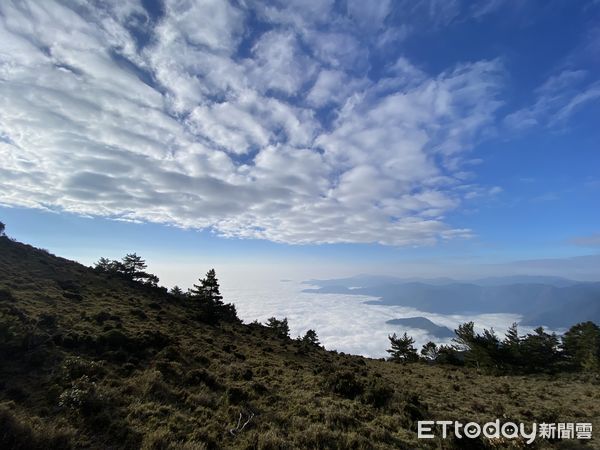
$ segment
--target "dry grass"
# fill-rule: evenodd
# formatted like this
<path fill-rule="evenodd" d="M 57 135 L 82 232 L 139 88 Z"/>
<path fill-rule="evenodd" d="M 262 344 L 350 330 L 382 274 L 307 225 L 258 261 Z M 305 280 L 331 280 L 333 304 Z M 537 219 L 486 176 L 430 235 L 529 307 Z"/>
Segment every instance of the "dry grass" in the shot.
<path fill-rule="evenodd" d="M 343 449 L 468 448 L 467 442 L 417 441 L 416 419 L 483 421 L 498 419 L 517 421 L 593 421 L 595 430 L 600 430 L 600 381 L 597 376 L 579 375 L 499 377 L 481 375 L 470 369 L 430 366 L 422 364 L 402 365 L 308 348 L 295 341 L 279 338 L 264 327 L 245 325 L 209 325 L 197 320 L 192 307 L 164 292 L 100 274 L 82 266 L 28 246 L 0 238 L 0 392 L 0 448 L 82 448 L 207 449 Z M 538 442 L 539 448 L 566 447 L 569 443 Z M 470 442 L 471 448 L 500 448 L 484 442 Z M 241 413 L 243 423 L 252 418 L 242 430 L 238 423 Z M 595 439 L 585 448 L 600 448 Z"/>

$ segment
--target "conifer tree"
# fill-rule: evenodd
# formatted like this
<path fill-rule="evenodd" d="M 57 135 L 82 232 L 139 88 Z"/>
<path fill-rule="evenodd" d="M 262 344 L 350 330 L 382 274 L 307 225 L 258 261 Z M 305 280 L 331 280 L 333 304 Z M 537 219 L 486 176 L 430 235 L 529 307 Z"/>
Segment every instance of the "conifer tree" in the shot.
<path fill-rule="evenodd" d="M 439 351 L 437 345 L 433 342 L 430 341 L 423 345 L 423 346 L 421 350 L 421 355 L 426 361 L 431 362 L 435 362 L 437 359 L 439 355 Z"/>
<path fill-rule="evenodd" d="M 274 318 L 276 317 L 272 317 L 267 320 L 266 326 L 275 330 L 278 335 L 282 337 L 289 337 L 289 333 L 290 331 L 287 318 L 281 320 Z"/>
<path fill-rule="evenodd" d="M 183 291 L 179 286 L 175 285 L 176 286 L 173 286 L 169 292 L 172 295 L 178 297 L 182 297 L 184 296 L 184 292 Z"/>
<path fill-rule="evenodd" d="M 318 338 L 316 331 L 312 329 L 309 329 L 301 339 L 301 342 L 307 345 L 319 347 L 321 345 Z"/>
<path fill-rule="evenodd" d="M 222 300 L 223 298 L 220 292 L 220 286 L 216 277 L 215 269 L 210 269 L 207 273 L 205 278 L 200 280 L 200 285 L 194 284 L 192 289 L 190 289 L 190 296 L 196 299 L 206 301 L 212 304 L 219 305 L 223 304 Z"/>
<path fill-rule="evenodd" d="M 555 333 L 550 334 L 545 332 L 544 327 L 538 327 L 531 333 L 526 335 L 522 342 L 522 348 L 523 360 L 526 370 L 530 372 L 548 372 L 556 370 L 556 365 L 560 358 L 559 347 L 559 340 Z"/>
<path fill-rule="evenodd" d="M 146 273 L 144 272 L 147 267 L 146 262 L 139 256 L 135 253 L 130 254 L 122 258 L 123 272 L 127 277 L 136 280 L 143 278 L 146 278 Z"/>
<path fill-rule="evenodd" d="M 562 339 L 562 347 L 566 361 L 572 369 L 581 370 L 588 372 L 598 371 L 600 368 L 600 328 L 594 322 L 589 321 L 573 325 L 564 335 Z"/>
<path fill-rule="evenodd" d="M 406 332 L 400 338 L 395 334 L 388 336 L 392 348 L 386 351 L 391 354 L 390 359 L 391 361 L 400 362 L 413 362 L 418 360 L 418 356 L 417 351 L 414 346 L 415 341 L 412 337 L 408 336 Z"/>
<path fill-rule="evenodd" d="M 212 323 L 221 320 L 232 322 L 240 321 L 239 320 L 235 306 L 230 303 L 225 303 L 222 301 L 223 297 L 220 292 L 220 286 L 214 269 L 210 269 L 207 273 L 205 278 L 199 280 L 200 284 L 194 284 L 192 289 L 188 289 L 188 296 L 193 300 L 197 302 L 203 314 L 204 320 Z"/>

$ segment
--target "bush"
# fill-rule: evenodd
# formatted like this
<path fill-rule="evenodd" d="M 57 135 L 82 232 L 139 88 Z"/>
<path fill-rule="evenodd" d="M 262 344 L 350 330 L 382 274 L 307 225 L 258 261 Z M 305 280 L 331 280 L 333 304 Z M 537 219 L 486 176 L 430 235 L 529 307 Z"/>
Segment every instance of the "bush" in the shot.
<path fill-rule="evenodd" d="M 71 444 L 71 434 L 70 430 L 58 429 L 46 426 L 41 423 L 22 422 L 4 405 L 0 405 L 0 448 L 15 450 L 67 450 L 73 448 Z"/>
<path fill-rule="evenodd" d="M 122 332 L 118 330 L 114 329 L 110 330 L 99 336 L 98 340 L 99 344 L 111 349 L 127 348 L 130 343 L 130 339 Z"/>
<path fill-rule="evenodd" d="M 0 288 L 0 301 L 15 301 L 15 299 L 13 295 L 11 290 L 7 288 Z"/>
<path fill-rule="evenodd" d="M 103 373 L 104 369 L 100 364 L 94 361 L 90 361 L 78 356 L 68 356 L 62 363 L 61 368 L 62 378 L 69 382 L 80 378 L 86 376 L 92 379 L 96 378 Z"/>
<path fill-rule="evenodd" d="M 63 407 L 75 412 L 80 413 L 85 416 L 89 416 L 96 413 L 102 409 L 103 399 L 98 393 L 96 387 L 96 383 L 92 381 L 85 375 L 72 383 L 71 387 L 65 390 L 59 397 L 59 406 Z"/>
<path fill-rule="evenodd" d="M 363 395 L 363 400 L 367 403 L 378 408 L 386 406 L 394 393 L 394 389 L 378 379 L 372 379 L 370 383 L 367 386 Z"/>
<path fill-rule="evenodd" d="M 338 370 L 330 374 L 326 379 L 326 383 L 329 389 L 334 393 L 349 399 L 353 399 L 362 394 L 364 390 L 364 387 L 360 380 L 357 379 L 353 372 L 345 370 Z"/>

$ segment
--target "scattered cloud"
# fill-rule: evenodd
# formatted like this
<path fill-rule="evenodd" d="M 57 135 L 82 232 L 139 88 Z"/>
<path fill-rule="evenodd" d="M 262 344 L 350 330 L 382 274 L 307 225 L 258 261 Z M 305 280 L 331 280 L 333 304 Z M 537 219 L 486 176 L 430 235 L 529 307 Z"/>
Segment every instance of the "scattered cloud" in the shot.
<path fill-rule="evenodd" d="M 565 124 L 572 115 L 589 103 L 600 100 L 600 81 L 589 80 L 590 76 L 585 70 L 576 70 L 566 69 L 557 74 L 552 76 L 535 90 L 535 102 L 531 105 L 508 114 L 504 120 L 505 124 L 509 129 L 522 130 L 536 126 L 552 127 Z"/>
<path fill-rule="evenodd" d="M 408 24 L 384 26 L 398 11 L 394 2 L 381 2 L 366 15 L 361 2 L 350 2 L 341 10 L 332 2 L 285 2 L 165 1 L 161 10 L 147 10 L 141 2 L 70 3 L 50 1 L 44 2 L 3 2 L 0 6 L 0 203 L 102 216 L 123 220 L 150 221 L 194 228 L 209 228 L 219 235 L 291 243 L 376 242 L 393 245 L 428 245 L 446 239 L 472 236 L 472 230 L 451 227 L 444 217 L 475 193 L 496 193 L 497 188 L 467 184 L 470 150 L 494 124 L 501 101 L 504 68 L 498 59 L 465 62 L 431 74 L 404 57 L 397 57 L 381 76 L 371 76 L 370 58 L 393 33 L 406 36 Z M 408 13 L 449 24 L 465 3 L 428 1 L 405 7 Z M 581 95 L 556 113 L 566 115 L 588 100 Z M 550 83 L 539 95 L 554 91 Z"/>

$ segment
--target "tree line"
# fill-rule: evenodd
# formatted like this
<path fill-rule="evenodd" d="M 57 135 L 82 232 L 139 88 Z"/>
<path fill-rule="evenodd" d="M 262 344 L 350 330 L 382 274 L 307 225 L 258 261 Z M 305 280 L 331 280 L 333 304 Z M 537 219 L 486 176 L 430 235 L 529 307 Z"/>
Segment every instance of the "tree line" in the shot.
<path fill-rule="evenodd" d="M 156 275 L 146 272 L 147 266 L 146 261 L 135 253 L 130 253 L 120 260 L 112 260 L 102 257 L 94 266 L 94 270 L 157 289 L 163 290 L 176 299 L 188 301 L 200 314 L 202 320 L 209 323 L 224 322 L 241 322 L 237 315 L 235 305 L 231 303 L 225 303 L 220 292 L 220 285 L 214 269 L 210 269 L 204 278 L 199 278 L 199 284 L 195 284 L 186 291 L 176 285 L 167 291 L 166 288 L 158 286 L 159 279 Z M 279 319 L 271 316 L 264 325 L 256 321 L 250 325 L 264 326 L 272 330 L 278 336 L 284 338 L 290 338 L 290 330 L 287 318 Z M 309 328 L 303 337 L 299 336 L 296 340 L 308 347 L 321 347 L 316 331 Z"/>
<path fill-rule="evenodd" d="M 491 329 L 484 329 L 482 333 L 476 333 L 473 322 L 462 323 L 455 331 L 455 336 L 450 345 L 438 345 L 430 341 L 424 345 L 419 354 L 414 346 L 415 340 L 405 332 L 401 337 L 394 334 L 389 336 L 390 348 L 386 351 L 391 354 L 389 360 L 404 363 L 422 361 L 433 364 L 445 364 L 471 366 L 487 372 L 504 374 L 517 373 L 529 373 L 571 371 L 596 372 L 600 371 L 600 327 L 589 321 L 576 324 L 560 337 L 555 333 L 547 333 L 542 326 L 537 328 L 531 333 L 520 335 L 516 322 L 509 328 L 502 339 Z"/>
<path fill-rule="evenodd" d="M 223 297 L 220 292 L 220 286 L 214 269 L 210 269 L 204 278 L 199 278 L 199 284 L 195 284 L 185 292 L 179 287 L 175 286 L 170 290 L 158 286 L 159 279 L 156 275 L 146 272 L 147 266 L 146 261 L 136 253 L 128 254 L 119 261 L 102 258 L 95 264 L 94 269 L 101 272 L 165 291 L 172 297 L 182 300 L 187 300 L 195 309 L 203 321 L 213 323 L 221 321 L 228 322 L 241 322 L 237 315 L 235 305 L 223 302 Z"/>

